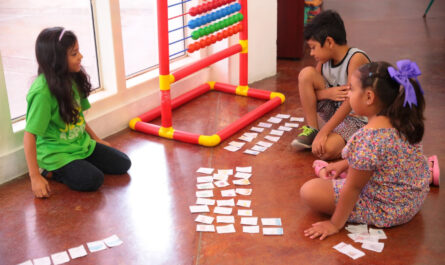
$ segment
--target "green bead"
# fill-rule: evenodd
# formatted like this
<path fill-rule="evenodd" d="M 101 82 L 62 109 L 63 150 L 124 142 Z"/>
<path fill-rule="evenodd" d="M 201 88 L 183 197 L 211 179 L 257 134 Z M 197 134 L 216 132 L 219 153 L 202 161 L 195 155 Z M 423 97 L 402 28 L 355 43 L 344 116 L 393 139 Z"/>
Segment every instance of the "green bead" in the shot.
<path fill-rule="evenodd" d="M 197 29 L 196 31 L 193 31 L 192 34 L 192 39 L 195 40 L 199 39 L 200 35 L 199 37 L 199 33 Z"/>

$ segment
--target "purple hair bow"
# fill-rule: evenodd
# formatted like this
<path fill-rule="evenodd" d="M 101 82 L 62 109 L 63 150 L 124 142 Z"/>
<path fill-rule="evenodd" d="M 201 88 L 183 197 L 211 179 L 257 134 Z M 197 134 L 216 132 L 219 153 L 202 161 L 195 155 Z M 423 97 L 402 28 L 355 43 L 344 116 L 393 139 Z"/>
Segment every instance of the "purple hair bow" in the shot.
<path fill-rule="evenodd" d="M 396 63 L 399 70 L 392 67 L 388 67 L 388 71 L 390 76 L 401 85 L 405 88 L 405 93 L 404 108 L 408 102 L 408 104 L 411 109 L 411 104 L 417 105 L 417 99 L 416 94 L 414 88 L 408 78 L 414 78 L 419 86 L 421 92 L 424 93 L 417 78 L 421 73 L 419 68 L 416 63 L 409 60 L 401 60 Z"/>

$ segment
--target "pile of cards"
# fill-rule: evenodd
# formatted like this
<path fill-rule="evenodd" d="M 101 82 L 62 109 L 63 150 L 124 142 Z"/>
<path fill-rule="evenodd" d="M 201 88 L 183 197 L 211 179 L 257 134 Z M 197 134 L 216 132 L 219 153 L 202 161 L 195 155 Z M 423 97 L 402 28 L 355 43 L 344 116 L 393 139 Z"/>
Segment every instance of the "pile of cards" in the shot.
<path fill-rule="evenodd" d="M 190 212 L 199 214 L 194 221 L 198 223 L 195 231 L 204 232 L 231 233 L 236 233 L 234 224 L 236 223 L 235 216 L 235 211 L 240 220 L 244 233 L 259 233 L 258 217 L 254 217 L 251 207 L 251 201 L 244 197 L 252 195 L 251 183 L 252 171 L 252 167 L 237 167 L 235 172 L 231 169 L 199 168 L 196 172 L 204 174 L 197 177 L 197 188 L 196 195 L 197 199 L 195 205 L 189 206 Z M 282 235 L 283 231 L 280 218 L 261 218 L 264 235 Z M 210 213 L 213 212 L 213 215 L 205 215 L 202 213 Z M 215 219 L 218 226 L 213 225 Z M 214 197 L 219 197 L 222 199 L 214 199 Z M 212 207 L 213 211 L 209 208 Z"/>
<path fill-rule="evenodd" d="M 21 263 L 17 265 L 49 265 L 54 264 L 54 265 L 66 263 L 70 261 L 70 257 L 74 259 L 88 255 L 87 252 L 83 244 L 80 246 L 68 249 L 68 252 L 66 251 L 59 252 L 51 255 L 51 260 L 48 256 L 26 261 Z M 115 247 L 120 245 L 124 242 L 116 235 L 114 235 L 109 237 L 102 240 L 87 243 L 88 248 L 91 253 L 107 249 L 107 247 Z"/>
<path fill-rule="evenodd" d="M 378 229 L 368 228 L 367 224 L 361 224 L 357 225 L 348 225 L 344 228 L 351 233 L 347 235 L 355 242 L 362 243 L 361 248 L 377 252 L 382 252 L 384 247 L 384 243 L 378 241 L 381 239 L 387 239 L 386 235 L 382 229 Z M 342 242 L 333 247 L 333 248 L 344 254 L 345 254 L 354 259 L 360 258 L 366 254 L 350 245 Z"/>
<path fill-rule="evenodd" d="M 305 118 L 296 117 L 292 117 L 288 114 L 279 114 L 274 117 L 269 118 L 266 122 L 261 122 L 256 126 L 250 128 L 251 132 L 247 132 L 242 135 L 238 139 L 245 142 L 233 141 L 223 148 L 234 153 L 239 150 L 247 143 L 251 143 L 258 135 L 266 130 L 269 134 L 264 137 L 264 139 L 257 142 L 251 147 L 246 149 L 243 153 L 254 155 L 257 155 L 265 151 L 273 145 L 273 143 L 277 142 L 284 133 L 290 131 L 294 128 L 298 128 L 299 124 L 294 121 L 303 122 Z M 290 119 L 290 122 L 286 122 L 282 125 L 275 129 L 272 128 L 273 124 L 279 124 L 286 119 Z"/>

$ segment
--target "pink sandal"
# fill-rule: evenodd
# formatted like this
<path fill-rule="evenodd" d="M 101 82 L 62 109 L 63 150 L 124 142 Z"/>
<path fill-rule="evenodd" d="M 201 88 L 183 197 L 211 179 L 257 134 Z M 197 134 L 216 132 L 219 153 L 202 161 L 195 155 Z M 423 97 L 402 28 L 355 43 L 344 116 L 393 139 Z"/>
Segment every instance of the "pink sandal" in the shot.
<path fill-rule="evenodd" d="M 432 172 L 432 182 L 431 184 L 435 186 L 440 186 L 440 170 L 438 161 L 438 157 L 435 155 L 428 157 L 428 162 L 432 163 L 432 167 L 430 169 Z"/>
<path fill-rule="evenodd" d="M 325 168 L 328 164 L 326 161 L 320 160 L 316 160 L 313 162 L 313 166 L 316 176 L 317 176 L 324 179 L 333 179 L 329 177 L 320 177 L 320 175 L 319 174 L 321 169 Z M 347 172 L 343 172 L 338 176 L 341 178 L 346 178 L 347 174 Z M 333 173 L 335 173 L 334 171 Z"/>

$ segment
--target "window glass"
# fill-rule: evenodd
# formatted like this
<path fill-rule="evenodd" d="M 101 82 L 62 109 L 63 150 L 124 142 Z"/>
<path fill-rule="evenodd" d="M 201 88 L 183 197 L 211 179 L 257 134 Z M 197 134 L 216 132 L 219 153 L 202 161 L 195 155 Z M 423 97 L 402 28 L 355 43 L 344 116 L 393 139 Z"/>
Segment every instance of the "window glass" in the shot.
<path fill-rule="evenodd" d="M 2 59 L 10 109 L 12 119 L 18 118 L 24 116 L 26 112 L 26 94 L 37 74 L 37 63 L 35 57 L 35 42 L 38 35 L 43 29 L 49 27 L 60 26 L 72 31 L 76 34 L 83 57 L 82 63 L 91 78 L 92 88 L 99 88 L 99 82 L 95 40 L 91 6 L 90 0 L 78 0 L 74 1 L 70 0 L 41 0 L 37 1 L 25 0 L 21 1 L 9 0 L 1 0 L 0 5 L 0 48 Z"/>
<path fill-rule="evenodd" d="M 137 74 L 158 65 L 159 61 L 158 56 L 157 25 L 157 9 L 155 0 L 145 1 L 147 0 L 120 0 L 120 8 L 125 68 L 125 72 L 127 77 Z M 170 33 L 169 34 L 169 47 L 170 59 L 178 58 L 185 55 L 184 28 L 184 17 L 179 15 L 184 13 L 184 7 L 180 0 L 169 0 L 167 5 L 174 5 L 169 8 L 169 18 L 177 17 L 168 21 Z"/>

